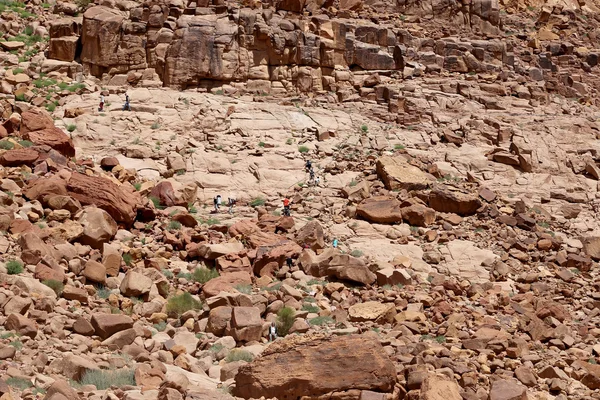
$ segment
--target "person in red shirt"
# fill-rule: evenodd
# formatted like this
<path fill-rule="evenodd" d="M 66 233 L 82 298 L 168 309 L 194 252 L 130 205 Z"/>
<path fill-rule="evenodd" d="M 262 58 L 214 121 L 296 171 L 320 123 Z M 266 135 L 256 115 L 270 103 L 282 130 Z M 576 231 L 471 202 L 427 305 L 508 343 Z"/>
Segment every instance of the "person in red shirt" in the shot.
<path fill-rule="evenodd" d="M 286 197 L 283 201 L 283 205 L 284 209 L 283 212 L 284 216 L 290 216 L 290 200 L 287 198 Z"/>

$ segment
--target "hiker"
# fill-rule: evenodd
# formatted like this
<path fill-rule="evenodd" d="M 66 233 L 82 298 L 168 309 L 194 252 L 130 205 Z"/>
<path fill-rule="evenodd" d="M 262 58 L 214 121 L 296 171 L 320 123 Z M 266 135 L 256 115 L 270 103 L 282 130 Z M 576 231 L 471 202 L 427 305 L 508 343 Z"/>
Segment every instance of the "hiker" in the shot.
<path fill-rule="evenodd" d="M 125 97 L 125 104 L 123 106 L 123 111 L 125 111 L 126 109 L 131 112 L 130 101 L 128 94 L 126 92 Z"/>
<path fill-rule="evenodd" d="M 286 261 L 287 267 L 291 269 L 293 265 L 293 259 L 291 257 L 287 257 Z"/>
<path fill-rule="evenodd" d="M 99 112 L 102 112 L 103 110 L 104 105 L 105 101 L 104 93 L 103 95 L 101 92 L 99 107 Z"/>
<path fill-rule="evenodd" d="M 214 199 L 213 201 L 214 203 L 215 211 L 216 213 L 220 212 L 221 199 L 221 195 L 217 195 Z"/>
<path fill-rule="evenodd" d="M 313 169 L 314 168 L 310 168 L 309 172 L 309 176 L 310 176 L 309 182 L 314 182 L 315 177 L 315 173 Z"/>
<path fill-rule="evenodd" d="M 320 182 L 320 177 L 316 177 L 314 181 L 314 186 L 319 186 Z"/>
<path fill-rule="evenodd" d="M 307 160 L 305 164 L 305 169 L 308 173 L 312 168 L 312 162 L 309 160 Z"/>
<path fill-rule="evenodd" d="M 228 198 L 228 205 L 229 207 L 228 212 L 229 214 L 233 214 L 233 208 L 236 202 L 236 201 L 235 197 L 231 196 L 229 197 Z"/>
<path fill-rule="evenodd" d="M 290 200 L 286 197 L 283 201 L 283 212 L 284 216 L 290 216 Z"/>
<path fill-rule="evenodd" d="M 338 242 L 337 238 L 334 238 L 333 243 L 332 241 L 332 246 L 333 248 L 337 248 L 338 244 Z"/>
<path fill-rule="evenodd" d="M 277 331 L 276 327 L 275 322 L 272 322 L 269 328 L 269 342 L 274 341 L 277 337 Z"/>

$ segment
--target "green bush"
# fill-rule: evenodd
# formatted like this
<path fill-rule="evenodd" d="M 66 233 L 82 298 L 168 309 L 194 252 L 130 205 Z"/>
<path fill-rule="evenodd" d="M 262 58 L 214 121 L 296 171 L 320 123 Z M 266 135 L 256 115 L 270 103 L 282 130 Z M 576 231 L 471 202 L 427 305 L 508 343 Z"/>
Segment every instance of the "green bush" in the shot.
<path fill-rule="evenodd" d="M 74 124 L 70 124 L 66 126 L 68 127 L 67 128 L 68 132 L 72 132 L 76 130 L 77 128 L 78 127 Z"/>
<path fill-rule="evenodd" d="M 5 150 L 10 150 L 14 148 L 14 143 L 11 142 L 7 140 L 0 140 L 0 149 Z"/>
<path fill-rule="evenodd" d="M 22 140 L 18 142 L 19 144 L 20 145 L 25 148 L 31 147 L 35 144 L 33 142 L 26 140 Z"/>
<path fill-rule="evenodd" d="M 254 355 L 251 353 L 245 350 L 239 349 L 232 349 L 228 354 L 225 359 L 226 363 L 238 361 L 243 361 L 250 362 L 254 359 Z"/>
<path fill-rule="evenodd" d="M 155 122 L 151 125 L 151 129 L 155 130 L 160 128 L 161 125 L 157 122 Z"/>
<path fill-rule="evenodd" d="M 10 377 L 5 381 L 7 385 L 13 388 L 20 389 L 18 390 L 22 391 L 29 388 L 34 386 L 32 382 L 31 381 L 24 378 L 16 377 Z"/>
<path fill-rule="evenodd" d="M 48 103 L 45 108 L 48 112 L 52 112 L 55 111 L 56 107 L 56 104 L 52 103 Z"/>
<path fill-rule="evenodd" d="M 356 257 L 357 257 L 357 258 L 362 256 L 363 254 L 363 252 L 359 250 L 353 250 L 350 254 L 351 256 Z"/>
<path fill-rule="evenodd" d="M 290 307 L 285 307 L 279 311 L 277 315 L 277 323 L 276 321 L 278 336 L 286 336 L 291 328 L 294 322 L 295 318 L 295 310 Z"/>
<path fill-rule="evenodd" d="M 128 253 L 124 253 L 122 256 L 122 258 L 124 262 L 127 266 L 129 266 L 131 265 L 133 261 L 133 257 Z"/>
<path fill-rule="evenodd" d="M 81 10 L 82 10 L 86 9 L 88 5 L 93 1 L 91 0 L 76 0 L 75 3 L 79 8 Z"/>
<path fill-rule="evenodd" d="M 158 323 L 153 325 L 153 326 L 157 331 L 162 332 L 166 329 L 167 323 L 164 321 L 162 321 Z"/>
<path fill-rule="evenodd" d="M 104 299 L 108 299 L 111 293 L 111 290 L 103 286 L 97 286 L 96 289 L 96 294 L 99 298 Z"/>
<path fill-rule="evenodd" d="M 19 274 L 23 272 L 23 264 L 21 261 L 15 260 L 11 260 L 6 263 L 6 267 L 8 275 L 14 275 Z"/>
<path fill-rule="evenodd" d="M 309 149 L 307 146 L 299 146 L 298 149 L 299 152 L 302 153 L 306 153 L 310 150 Z"/>
<path fill-rule="evenodd" d="M 311 304 L 304 303 L 306 304 L 303 304 L 302 310 L 311 313 L 318 313 L 320 310 L 320 308 Z"/>
<path fill-rule="evenodd" d="M 334 321 L 331 317 L 327 316 L 318 316 L 320 317 L 316 317 L 309 320 L 309 324 L 315 326 L 319 326 L 329 324 L 329 323 L 333 323 Z"/>
<path fill-rule="evenodd" d="M 252 207 L 264 206 L 262 205 L 264 205 L 266 201 L 262 197 L 258 197 L 254 199 L 248 204 Z"/>
<path fill-rule="evenodd" d="M 368 133 L 368 126 L 363 124 L 361 127 L 361 131 L 364 133 Z"/>
<path fill-rule="evenodd" d="M 184 313 L 190 310 L 196 310 L 202 308 L 202 303 L 194 299 L 190 293 L 185 292 L 181 294 L 171 297 L 167 302 L 166 310 L 167 314 L 180 316 Z"/>
<path fill-rule="evenodd" d="M 26 101 L 25 96 L 23 93 L 19 93 L 15 95 L 15 99 L 22 102 Z"/>
<path fill-rule="evenodd" d="M 21 350 L 23 346 L 23 343 L 19 340 L 14 340 L 9 343 L 9 345 L 13 347 L 17 350 Z"/>
<path fill-rule="evenodd" d="M 99 390 L 104 390 L 108 389 L 112 386 L 116 387 L 129 386 L 136 386 L 134 370 L 132 369 L 127 369 L 117 370 L 111 369 L 113 370 L 88 370 L 82 377 L 79 383 L 83 385 L 93 385 Z"/>
<path fill-rule="evenodd" d="M 395 144 L 394 147 L 396 150 L 401 150 L 405 149 L 405 146 L 401 144 Z"/>
<path fill-rule="evenodd" d="M 136 190 L 136 191 L 140 191 L 142 186 L 142 184 L 138 182 L 134 183 L 133 185 Z"/>
<path fill-rule="evenodd" d="M 153 196 L 149 196 L 149 198 L 152 202 L 155 208 L 159 210 L 161 210 L 165 208 L 161 203 L 159 198 Z"/>
<path fill-rule="evenodd" d="M 166 278 L 171 279 L 175 276 L 174 275 L 173 272 L 167 269 L 162 269 L 162 273 Z"/>
<path fill-rule="evenodd" d="M 176 221 L 170 221 L 167 227 L 168 230 L 177 230 L 181 229 L 182 226 L 180 222 Z"/>
<path fill-rule="evenodd" d="M 56 294 L 56 295 L 60 297 L 64 289 L 64 284 L 61 282 L 57 280 L 49 279 L 50 280 L 46 280 L 42 281 L 42 283 L 52 289 Z"/>
<path fill-rule="evenodd" d="M 264 149 L 265 145 L 265 142 L 262 142 L 262 141 L 258 143 L 258 144 L 259 147 L 263 147 Z"/>
<path fill-rule="evenodd" d="M 196 282 L 204 284 L 212 279 L 216 278 L 220 275 L 219 274 L 215 269 L 211 269 L 202 267 L 199 267 L 194 270 L 192 277 L 192 279 Z"/>
<path fill-rule="evenodd" d="M 245 294 L 252 294 L 252 285 L 250 284 L 238 284 L 240 285 L 236 285 L 235 288 L 238 292 Z"/>

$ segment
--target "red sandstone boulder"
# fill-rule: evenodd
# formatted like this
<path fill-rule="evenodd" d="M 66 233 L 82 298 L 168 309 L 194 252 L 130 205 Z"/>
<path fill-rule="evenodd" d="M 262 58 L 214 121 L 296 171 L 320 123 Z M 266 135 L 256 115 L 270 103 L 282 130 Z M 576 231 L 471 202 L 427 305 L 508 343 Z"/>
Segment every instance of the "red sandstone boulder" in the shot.
<path fill-rule="evenodd" d="M 350 335 L 319 338 L 296 337 L 274 342 L 253 362 L 241 366 L 235 378 L 236 385 L 233 394 L 238 397 L 247 398 L 299 398 L 305 396 L 316 397 L 333 392 L 340 392 L 352 389 L 376 391 L 386 393 L 392 393 L 396 380 L 396 371 L 393 363 L 386 354 L 378 340 L 370 336 L 362 335 Z"/>

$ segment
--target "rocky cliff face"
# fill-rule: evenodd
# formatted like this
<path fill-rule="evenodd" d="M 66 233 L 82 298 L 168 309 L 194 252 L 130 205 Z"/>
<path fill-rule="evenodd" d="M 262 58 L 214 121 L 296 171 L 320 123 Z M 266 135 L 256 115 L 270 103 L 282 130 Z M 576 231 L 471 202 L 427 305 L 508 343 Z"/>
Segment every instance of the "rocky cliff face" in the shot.
<path fill-rule="evenodd" d="M 419 57 L 434 70 L 443 69 L 462 71 L 478 63 L 475 55 L 463 60 L 458 54 L 449 60 L 439 59 L 446 45 L 434 44 L 431 39 L 418 39 L 400 25 L 405 18 L 451 21 L 452 26 L 491 34 L 498 33 L 501 25 L 497 1 L 478 0 L 468 4 L 442 1 L 424 4 L 420 2 L 398 2 L 394 4 L 366 3 L 344 0 L 333 2 L 293 0 L 273 1 L 273 8 L 253 8 L 231 3 L 227 4 L 217 0 L 185 3 L 181 1 L 147 1 L 143 4 L 121 3 L 119 8 L 96 6 L 88 9 L 83 16 L 81 31 L 81 61 L 91 74 L 100 77 L 107 73 L 116 83 L 159 80 L 167 87 L 214 87 L 226 82 L 246 82 L 248 89 L 267 92 L 296 88 L 301 91 L 335 90 L 335 85 L 347 70 L 379 70 L 404 72 L 404 57 L 409 47 L 417 47 L 421 53 Z M 54 29 L 52 58 L 63 60 L 76 57 L 75 29 Z M 491 58 L 500 64 L 507 61 L 503 45 L 495 43 Z M 350 18 L 374 14 L 376 12 L 393 12 L 389 18 Z M 466 49 L 454 51 L 462 54 Z"/>

